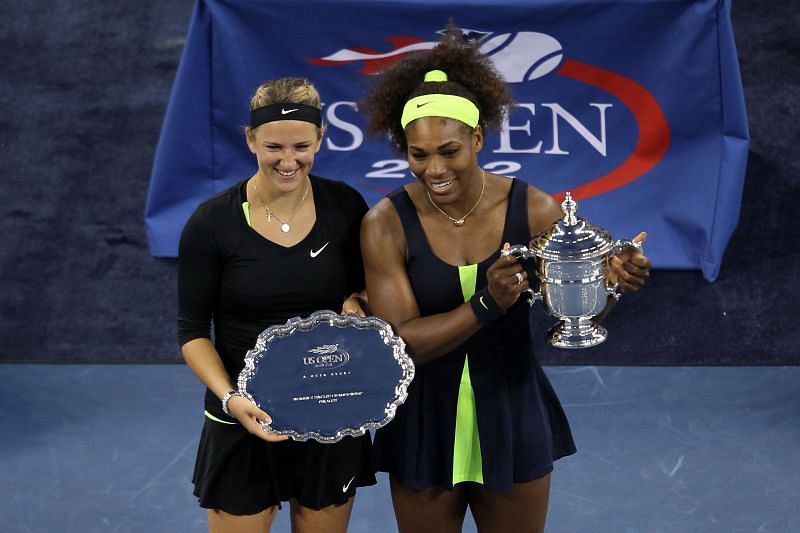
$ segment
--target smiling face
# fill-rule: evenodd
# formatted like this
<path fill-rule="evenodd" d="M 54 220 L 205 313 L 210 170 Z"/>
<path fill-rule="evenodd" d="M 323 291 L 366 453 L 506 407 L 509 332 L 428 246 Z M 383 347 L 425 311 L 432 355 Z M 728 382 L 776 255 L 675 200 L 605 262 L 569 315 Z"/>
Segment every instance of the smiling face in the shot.
<path fill-rule="evenodd" d="M 315 155 L 321 145 L 321 132 L 315 125 L 305 121 L 287 120 L 264 123 L 253 130 L 247 128 L 246 133 L 247 144 L 250 150 L 256 157 L 262 179 L 273 192 L 280 194 L 293 192 L 305 183 L 313 165 Z"/>
<path fill-rule="evenodd" d="M 482 131 L 480 126 L 473 130 L 457 120 L 434 117 L 426 117 L 415 120 L 408 125 L 405 131 L 408 146 L 407 157 L 411 170 L 437 203 L 446 205 L 459 201 L 468 189 L 474 187 L 479 171 L 477 156 L 483 145 Z"/>

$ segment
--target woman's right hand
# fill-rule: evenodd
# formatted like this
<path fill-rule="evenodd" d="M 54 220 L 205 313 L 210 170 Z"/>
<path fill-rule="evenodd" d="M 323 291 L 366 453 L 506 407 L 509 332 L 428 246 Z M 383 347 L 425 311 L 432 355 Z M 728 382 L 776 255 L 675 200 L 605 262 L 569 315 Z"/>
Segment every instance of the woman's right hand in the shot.
<path fill-rule="evenodd" d="M 279 435 L 266 430 L 262 427 L 261 422 L 267 423 L 271 423 L 272 420 L 270 416 L 245 397 L 236 395 L 231 397 L 228 402 L 228 408 L 231 414 L 252 434 L 268 442 L 286 441 L 289 437 L 285 435 Z"/>
<path fill-rule="evenodd" d="M 497 304 L 504 309 L 506 309 L 513 305 L 518 299 L 521 293 L 530 287 L 527 275 L 518 258 L 511 255 L 502 255 L 488 268 L 487 273 L 488 291 Z M 510 247 L 510 243 L 505 243 L 503 250 Z"/>

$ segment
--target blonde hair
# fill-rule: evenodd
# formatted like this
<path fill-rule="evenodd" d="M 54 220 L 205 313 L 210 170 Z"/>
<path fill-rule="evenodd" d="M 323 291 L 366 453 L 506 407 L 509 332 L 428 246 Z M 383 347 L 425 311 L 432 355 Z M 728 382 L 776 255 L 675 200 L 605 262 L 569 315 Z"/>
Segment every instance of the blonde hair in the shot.
<path fill-rule="evenodd" d="M 281 79 L 268 80 L 259 85 L 250 99 L 249 107 L 250 111 L 276 103 L 292 103 L 309 105 L 321 109 L 321 99 L 319 93 L 311 82 L 306 79 L 297 77 L 286 77 Z M 317 128 L 319 138 L 325 130 L 324 123 L 321 128 Z"/>
<path fill-rule="evenodd" d="M 320 97 L 315 87 L 308 80 L 301 78 L 288 77 L 275 80 L 270 80 L 266 81 L 260 85 L 252 96 L 250 102 L 250 111 L 272 104 L 279 103 L 293 103 L 309 105 L 314 107 L 321 108 Z"/>

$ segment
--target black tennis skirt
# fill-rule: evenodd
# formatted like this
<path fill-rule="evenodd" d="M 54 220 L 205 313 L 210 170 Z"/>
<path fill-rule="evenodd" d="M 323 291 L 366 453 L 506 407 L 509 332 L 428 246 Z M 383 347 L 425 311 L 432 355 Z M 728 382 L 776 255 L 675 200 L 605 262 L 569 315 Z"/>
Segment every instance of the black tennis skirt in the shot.
<path fill-rule="evenodd" d="M 371 443 L 369 434 L 359 437 L 346 437 L 336 443 L 324 444 L 311 440 L 304 442 L 290 440 L 274 443 L 267 442 L 251 434 L 239 424 L 227 424 L 206 418 L 200 440 L 193 478 L 194 492 L 203 508 L 220 510 L 235 515 L 255 514 L 294 498 L 302 506 L 315 509 L 342 504 L 354 496 L 357 487 L 373 485 L 377 482 L 370 463 Z"/>

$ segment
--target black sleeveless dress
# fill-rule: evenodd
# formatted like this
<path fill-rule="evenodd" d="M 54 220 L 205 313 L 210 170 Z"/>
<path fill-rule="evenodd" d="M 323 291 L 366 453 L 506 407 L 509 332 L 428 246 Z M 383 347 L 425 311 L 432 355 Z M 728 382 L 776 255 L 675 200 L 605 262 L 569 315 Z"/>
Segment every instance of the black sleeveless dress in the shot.
<path fill-rule="evenodd" d="M 373 449 L 377 469 L 393 474 L 402 486 L 415 491 L 434 486 L 451 489 L 454 484 L 464 481 L 475 481 L 494 491 L 509 491 L 513 484 L 534 480 L 551 472 L 554 460 L 576 452 L 570 429 L 561 405 L 533 352 L 529 320 L 530 309 L 524 294 L 504 316 L 483 328 L 455 350 L 426 364 L 418 366 L 405 403 L 397 409 L 395 420 L 376 432 Z M 477 265 L 454 266 L 444 262 L 433 254 L 411 199 L 401 187 L 388 195 L 401 219 L 408 246 L 407 270 L 422 317 L 447 312 L 462 304 L 486 285 L 486 270 L 499 256 L 499 251 Z M 527 211 L 527 184 L 516 179 L 512 183 L 501 243 L 526 243 L 530 240 Z M 526 261 L 529 277 L 533 278 L 533 261 Z"/>

